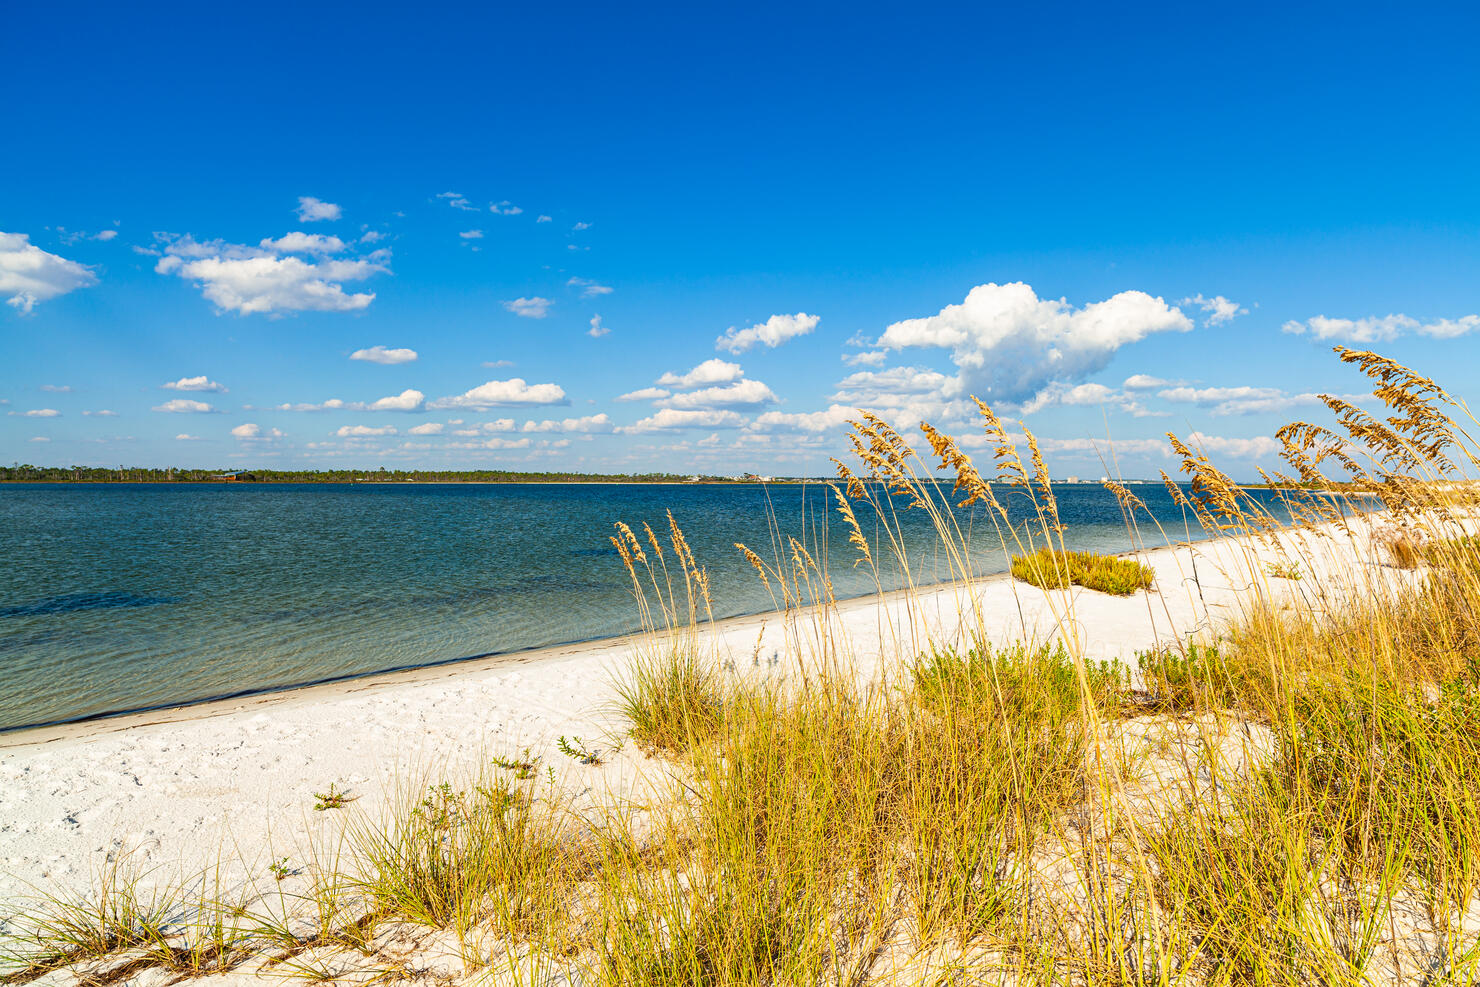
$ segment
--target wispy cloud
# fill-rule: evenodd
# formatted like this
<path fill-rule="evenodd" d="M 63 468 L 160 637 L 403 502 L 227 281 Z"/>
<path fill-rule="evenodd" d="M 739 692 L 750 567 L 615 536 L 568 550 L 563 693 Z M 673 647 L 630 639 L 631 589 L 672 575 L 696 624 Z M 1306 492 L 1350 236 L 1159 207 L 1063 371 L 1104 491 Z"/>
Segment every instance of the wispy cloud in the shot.
<path fill-rule="evenodd" d="M 459 210 L 475 212 L 482 211 L 476 206 L 472 205 L 470 201 L 464 196 L 459 193 L 449 192 L 438 193 L 436 197 L 445 201 L 451 207 Z"/>
<path fill-rule="evenodd" d="M 521 297 L 511 300 L 507 300 L 502 303 L 507 310 L 521 317 L 540 319 L 546 317 L 548 310 L 553 303 L 550 299 L 537 296 L 532 297 Z"/>
<path fill-rule="evenodd" d="M 1238 316 L 1247 314 L 1249 310 L 1221 295 L 1208 298 L 1200 293 L 1196 295 L 1182 300 L 1181 304 L 1185 306 L 1196 306 L 1205 314 L 1204 326 L 1213 326 L 1226 323 Z"/>
<path fill-rule="evenodd" d="M 507 200 L 495 203 L 490 203 L 489 211 L 495 214 L 502 215 L 518 215 L 522 213 L 523 209 L 513 204 Z"/>
<path fill-rule="evenodd" d="M 371 347 L 354 351 L 350 356 L 351 360 L 375 363 L 386 365 L 396 365 L 417 361 L 418 353 L 414 350 L 407 348 L 391 348 L 381 345 L 376 345 Z"/>
<path fill-rule="evenodd" d="M 1440 319 L 1426 323 L 1404 314 L 1391 314 L 1383 317 L 1368 317 L 1356 319 L 1332 318 L 1320 315 L 1301 322 L 1296 320 L 1287 321 L 1282 327 L 1283 332 L 1296 335 L 1309 334 L 1319 340 L 1338 339 L 1356 343 L 1388 342 L 1404 335 L 1423 335 L 1439 339 L 1455 338 L 1480 329 L 1480 315 L 1472 314 L 1452 319 Z"/>
<path fill-rule="evenodd" d="M 567 282 L 567 286 L 579 288 L 582 297 L 593 297 L 611 294 L 615 290 L 612 287 L 598 283 L 596 281 L 572 276 Z"/>
<path fill-rule="evenodd" d="M 342 211 L 339 205 L 310 196 L 300 196 L 298 200 L 297 218 L 302 222 L 333 221 L 341 218 Z"/>

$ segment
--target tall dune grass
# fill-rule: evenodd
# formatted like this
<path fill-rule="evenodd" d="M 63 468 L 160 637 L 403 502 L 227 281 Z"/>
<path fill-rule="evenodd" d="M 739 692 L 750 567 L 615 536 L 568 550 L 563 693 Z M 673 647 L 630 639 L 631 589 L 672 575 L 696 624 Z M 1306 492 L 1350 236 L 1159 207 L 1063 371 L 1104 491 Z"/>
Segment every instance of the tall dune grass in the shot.
<path fill-rule="evenodd" d="M 877 586 L 892 566 L 910 582 L 898 517 L 923 511 L 937 529 L 940 556 L 961 588 L 958 636 L 932 640 L 908 612 L 890 630 L 907 659 L 874 675 L 842 627 L 824 561 L 803 541 L 778 537 L 768 556 L 737 545 L 775 598 L 787 641 L 784 675 L 746 669 L 715 650 L 708 576 L 671 515 L 665 535 L 620 524 L 614 538 L 648 632 L 614 688 L 617 713 L 651 761 L 658 794 L 643 804 L 578 815 L 537 778 L 436 788 L 351 832 L 348 859 L 315 878 L 318 906 L 334 915 L 299 931 L 245 919 L 213 970 L 269 949 L 281 956 L 334 941 L 346 915 L 367 937 L 386 924 L 449 931 L 465 946 L 467 972 L 497 973 L 506 983 L 679 984 L 1462 984 L 1480 979 L 1480 556 L 1466 477 L 1478 463 L 1465 409 L 1435 383 L 1372 353 L 1337 351 L 1371 379 L 1386 418 L 1331 397 L 1332 426 L 1298 422 L 1279 432 L 1292 473 L 1265 478 L 1282 489 L 1291 523 L 1281 523 L 1198 451 L 1170 436 L 1191 487 L 1166 483 L 1185 515 L 1208 532 L 1238 536 L 1228 549 L 1241 564 L 1239 606 L 1205 639 L 1141 655 L 1137 668 L 1088 660 L 1058 505 L 1034 436 L 1017 443 L 987 405 L 978 405 L 995 476 L 988 477 L 953 437 L 925 424 L 926 453 L 877 416 L 861 415 L 831 503 Z M 113 884 L 88 901 L 40 905 L 10 939 L 11 981 L 183 935 L 170 910 Z M 975 585 L 970 542 L 986 531 L 1004 553 L 1036 560 L 1038 592 L 1059 622 L 1055 639 L 994 648 Z M 1111 482 L 1133 535 L 1155 522 L 1131 488 Z M 1363 513 L 1333 487 L 1380 497 L 1382 513 Z M 1004 497 L 1025 497 L 1033 509 L 1027 525 L 1010 521 Z M 872 539 L 858 523 L 859 504 L 882 520 Z M 1318 551 L 1326 538 L 1359 547 L 1356 555 Z"/>

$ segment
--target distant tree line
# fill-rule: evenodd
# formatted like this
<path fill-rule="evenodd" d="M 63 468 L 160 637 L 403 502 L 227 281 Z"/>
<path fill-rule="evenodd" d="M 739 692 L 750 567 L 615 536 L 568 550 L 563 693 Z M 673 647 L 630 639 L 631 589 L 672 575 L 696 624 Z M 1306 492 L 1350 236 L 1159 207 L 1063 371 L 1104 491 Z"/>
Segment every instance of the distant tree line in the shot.
<path fill-rule="evenodd" d="M 468 482 L 655 482 L 736 482 L 729 477 L 681 475 L 665 473 L 611 474 L 589 474 L 570 472 L 521 472 L 501 470 L 371 470 L 271 470 L 267 469 L 237 470 L 169 467 L 165 468 L 128 467 L 45 467 L 26 464 L 0 466 L 0 482 L 103 483 L 239 482 L 243 483 Z"/>

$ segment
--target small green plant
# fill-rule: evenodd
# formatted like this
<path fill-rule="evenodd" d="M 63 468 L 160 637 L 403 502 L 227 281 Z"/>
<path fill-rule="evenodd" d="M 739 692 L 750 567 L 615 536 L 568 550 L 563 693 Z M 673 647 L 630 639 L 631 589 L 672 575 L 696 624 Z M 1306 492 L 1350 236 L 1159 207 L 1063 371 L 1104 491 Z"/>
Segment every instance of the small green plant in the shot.
<path fill-rule="evenodd" d="M 268 870 L 277 882 L 281 882 L 294 873 L 287 862 L 289 858 L 285 857 L 277 861 L 269 864 Z"/>
<path fill-rule="evenodd" d="M 1148 693 L 1153 703 L 1173 711 L 1185 711 L 1202 708 L 1229 708 L 1235 705 L 1238 698 L 1235 676 L 1217 646 L 1189 644 L 1184 652 L 1170 648 L 1138 653 L 1137 660 Z"/>
<path fill-rule="evenodd" d="M 1270 576 L 1299 582 L 1303 577 L 1303 573 L 1299 564 L 1291 560 L 1283 560 L 1266 563 L 1266 571 Z"/>
<path fill-rule="evenodd" d="M 568 739 L 563 734 L 557 741 L 557 749 L 566 756 L 578 761 L 583 764 L 594 765 L 599 765 L 603 763 L 603 759 L 598 752 L 586 746 L 580 737 L 574 736 Z"/>
<path fill-rule="evenodd" d="M 346 791 L 339 791 L 335 784 L 331 783 L 328 792 L 320 793 L 314 793 L 315 804 L 314 811 L 323 811 L 343 808 L 358 798 Z"/>
<path fill-rule="evenodd" d="M 530 748 L 525 747 L 518 759 L 501 756 L 495 756 L 491 758 L 491 763 L 496 767 L 513 772 L 516 779 L 521 781 L 533 778 L 536 772 L 536 761 L 530 755 Z"/>
<path fill-rule="evenodd" d="M 1149 589 L 1154 581 L 1154 569 L 1133 560 L 1081 551 L 1059 551 L 1043 548 L 1030 555 L 1016 555 L 1011 558 L 1010 571 L 1013 577 L 1041 588 L 1062 589 L 1071 583 L 1112 595 L 1127 596 L 1141 589 Z"/>

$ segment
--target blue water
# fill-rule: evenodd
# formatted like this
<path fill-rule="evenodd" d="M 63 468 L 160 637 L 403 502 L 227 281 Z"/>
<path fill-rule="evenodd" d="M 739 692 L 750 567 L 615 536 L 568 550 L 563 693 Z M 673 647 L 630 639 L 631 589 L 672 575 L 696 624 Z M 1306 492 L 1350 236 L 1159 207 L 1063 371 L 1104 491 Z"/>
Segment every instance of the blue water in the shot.
<path fill-rule="evenodd" d="M 607 540 L 616 519 L 666 532 L 665 510 L 672 509 L 700 562 L 710 567 L 717 617 L 771 609 L 771 598 L 732 544 L 738 541 L 774 558 L 772 516 L 781 534 L 798 536 L 829 568 L 838 597 L 873 592 L 821 485 L 102 485 L 0 485 L 0 729 L 78 718 L 626 633 L 637 626 L 626 573 Z M 1070 546 L 1109 551 L 1132 547 L 1114 496 L 1094 485 L 1057 490 Z M 922 511 L 901 514 L 916 577 L 927 582 L 946 576 Z M 960 511 L 961 524 L 977 526 L 971 554 L 979 572 L 1003 571 L 1007 563 L 981 512 Z M 1180 514 L 1161 485 L 1134 487 L 1178 538 L 1186 537 Z M 886 588 L 898 585 L 898 574 L 886 573 Z"/>

